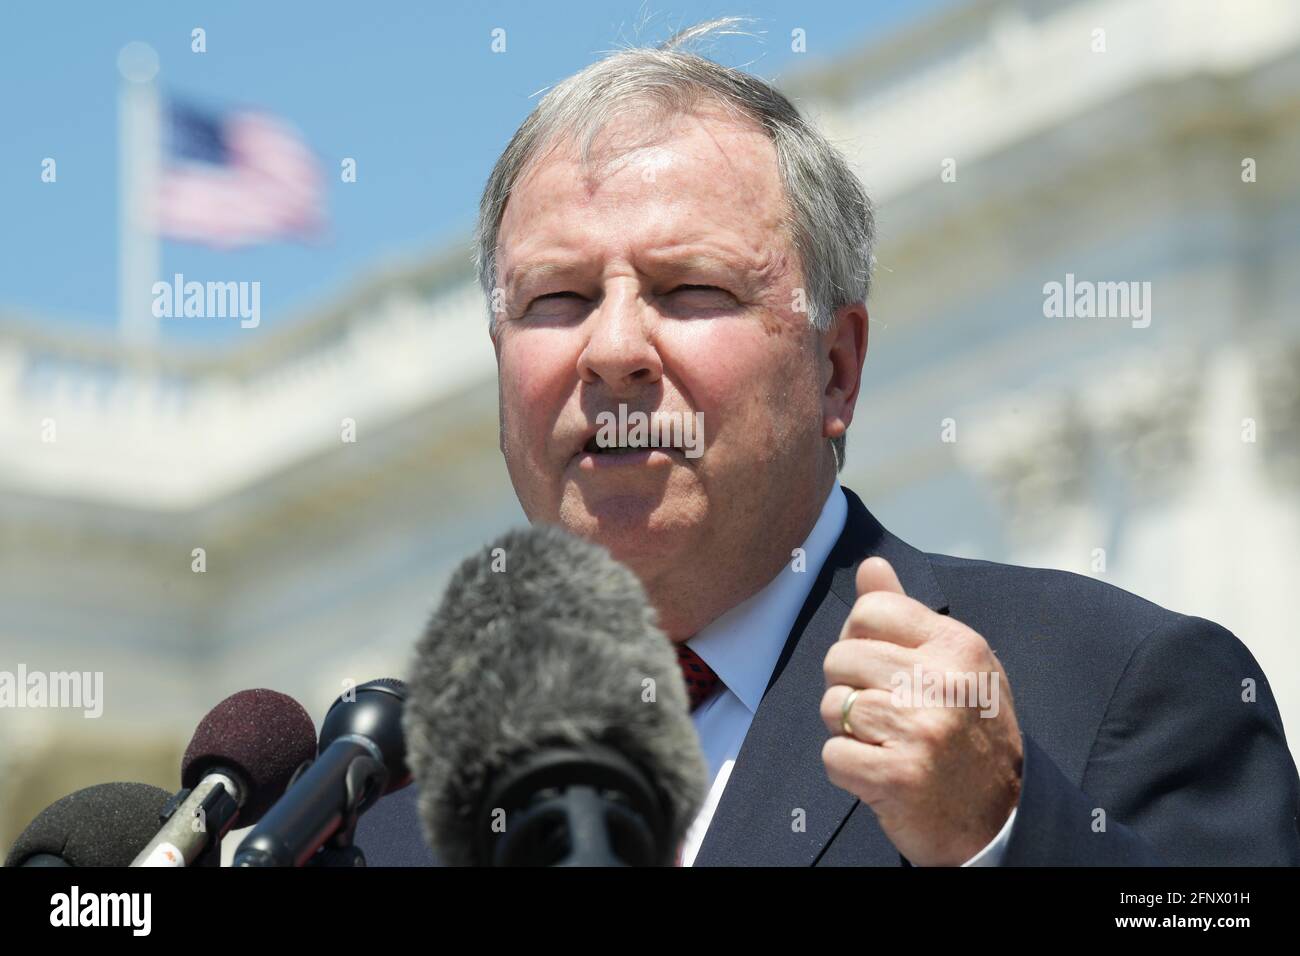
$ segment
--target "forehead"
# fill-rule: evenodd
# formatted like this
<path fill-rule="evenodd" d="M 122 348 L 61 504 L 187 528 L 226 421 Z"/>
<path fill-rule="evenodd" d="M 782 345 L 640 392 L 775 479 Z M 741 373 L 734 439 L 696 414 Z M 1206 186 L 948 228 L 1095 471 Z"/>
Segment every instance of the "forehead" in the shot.
<path fill-rule="evenodd" d="M 568 249 L 592 255 L 621 252 L 635 255 L 655 248 L 712 242 L 761 256 L 786 252 L 786 204 L 774 144 L 754 123 L 706 107 L 695 111 L 648 118 L 644 113 L 625 114 L 600 130 L 584 162 L 576 138 L 562 139 L 529 166 L 512 189 L 498 235 L 498 258 L 503 282 L 508 282 L 510 269 L 524 262 Z"/>

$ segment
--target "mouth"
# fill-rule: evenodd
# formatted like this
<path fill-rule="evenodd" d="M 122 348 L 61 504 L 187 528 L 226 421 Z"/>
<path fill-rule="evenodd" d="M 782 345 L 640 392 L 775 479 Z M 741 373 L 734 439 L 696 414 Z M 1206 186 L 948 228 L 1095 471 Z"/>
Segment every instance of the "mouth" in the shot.
<path fill-rule="evenodd" d="M 597 438 L 594 434 L 583 446 L 580 453 L 601 456 L 622 456 L 655 450 L 667 453 L 680 453 L 680 449 L 663 446 L 651 446 L 648 442 L 639 444 L 633 443 L 606 445 L 600 445 Z"/>
<path fill-rule="evenodd" d="M 639 409 L 629 411 L 625 404 L 620 403 L 617 412 L 601 411 L 583 431 L 575 436 L 571 461 L 584 471 L 640 465 L 656 467 L 670 466 L 674 462 L 690 464 L 687 459 L 699 457 L 704 445 L 702 413 L 684 413 L 662 409 L 650 412 Z"/>
<path fill-rule="evenodd" d="M 600 472 L 612 468 L 617 469 L 646 466 L 662 466 L 686 460 L 683 450 L 676 447 L 653 445 L 646 441 L 637 442 L 630 440 L 603 445 L 599 440 L 597 434 L 593 432 L 587 436 L 586 440 L 573 456 L 573 462 L 579 470 Z"/>

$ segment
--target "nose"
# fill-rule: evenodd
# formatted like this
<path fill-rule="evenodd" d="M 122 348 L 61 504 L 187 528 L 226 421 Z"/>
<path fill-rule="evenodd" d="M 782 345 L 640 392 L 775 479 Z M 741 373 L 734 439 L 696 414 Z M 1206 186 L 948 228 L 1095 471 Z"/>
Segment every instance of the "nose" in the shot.
<path fill-rule="evenodd" d="M 578 375 L 585 384 L 603 383 L 613 394 L 625 393 L 637 387 L 656 382 L 662 377 L 662 362 L 650 334 L 648 323 L 651 319 L 634 286 L 630 282 L 608 290 L 599 306 L 590 313 L 584 325 L 588 331 L 588 337 L 578 360 Z"/>

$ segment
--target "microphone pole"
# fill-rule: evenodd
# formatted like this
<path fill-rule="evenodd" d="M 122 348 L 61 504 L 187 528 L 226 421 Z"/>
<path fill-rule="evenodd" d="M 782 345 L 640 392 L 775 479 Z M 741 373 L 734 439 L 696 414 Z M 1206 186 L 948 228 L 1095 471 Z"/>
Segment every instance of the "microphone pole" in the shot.
<path fill-rule="evenodd" d="M 406 695 L 406 684 L 394 679 L 380 679 L 355 687 L 353 700 L 346 694 L 335 700 L 323 721 L 318 758 L 301 769 L 280 799 L 238 847 L 233 863 L 236 867 L 315 866 L 365 866 L 363 853 L 353 842 L 357 820 L 379 797 L 407 785 L 412 778 L 406 766 L 400 714 Z"/>

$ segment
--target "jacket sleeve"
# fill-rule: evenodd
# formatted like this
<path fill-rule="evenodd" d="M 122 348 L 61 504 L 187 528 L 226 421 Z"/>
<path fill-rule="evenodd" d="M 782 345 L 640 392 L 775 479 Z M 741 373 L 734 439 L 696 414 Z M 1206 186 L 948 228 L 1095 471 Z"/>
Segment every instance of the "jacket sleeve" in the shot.
<path fill-rule="evenodd" d="M 1037 743 L 1025 733 L 1021 797 L 1002 865 L 1300 865 L 1300 782 L 1270 687 L 1253 656 L 1227 629 L 1204 619 L 1180 615 L 1147 636 L 1134 651 L 1105 711 L 1080 782 L 1070 781 Z"/>

